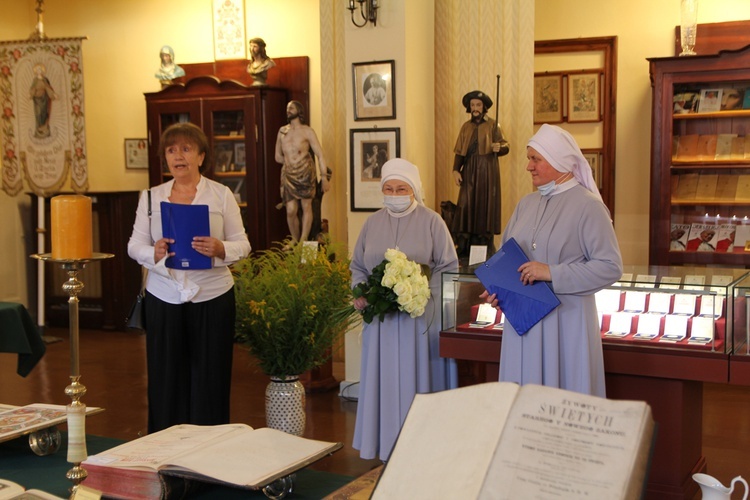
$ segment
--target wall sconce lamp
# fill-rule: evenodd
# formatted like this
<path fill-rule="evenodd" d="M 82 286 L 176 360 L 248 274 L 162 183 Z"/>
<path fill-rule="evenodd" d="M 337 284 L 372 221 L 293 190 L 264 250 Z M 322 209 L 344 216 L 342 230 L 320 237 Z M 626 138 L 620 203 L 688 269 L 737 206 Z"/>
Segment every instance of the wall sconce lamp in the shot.
<path fill-rule="evenodd" d="M 360 18 L 361 17 L 363 21 L 360 25 L 355 20 L 355 0 L 348 0 L 348 9 L 351 13 L 351 19 L 353 24 L 358 27 L 363 27 L 367 25 L 368 21 L 372 23 L 373 26 L 376 26 L 378 5 L 377 4 L 377 0 L 356 0 L 359 5 Z"/>

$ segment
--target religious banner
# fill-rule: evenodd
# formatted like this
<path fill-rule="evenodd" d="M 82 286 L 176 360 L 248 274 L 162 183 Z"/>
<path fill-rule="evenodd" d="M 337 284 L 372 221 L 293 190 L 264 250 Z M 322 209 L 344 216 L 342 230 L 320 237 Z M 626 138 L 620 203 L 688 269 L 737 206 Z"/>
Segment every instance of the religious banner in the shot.
<path fill-rule="evenodd" d="M 25 179 L 30 189 L 39 196 L 48 196 L 57 192 L 70 176 L 70 186 L 75 193 L 88 191 L 88 179 L 85 130 L 81 38 L 59 38 L 40 41 L 16 41 L 0 42 L 0 90 L 2 157 L 2 189 L 12 197 L 23 189 Z"/>

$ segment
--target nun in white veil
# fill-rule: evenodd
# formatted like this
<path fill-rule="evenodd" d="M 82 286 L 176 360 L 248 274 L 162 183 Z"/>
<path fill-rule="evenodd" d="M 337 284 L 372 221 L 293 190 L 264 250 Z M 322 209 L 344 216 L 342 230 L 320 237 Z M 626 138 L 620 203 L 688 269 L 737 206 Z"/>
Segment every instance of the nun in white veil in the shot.
<path fill-rule="evenodd" d="M 457 373 L 454 361 L 439 356 L 439 332 L 441 328 L 441 272 L 458 270 L 458 260 L 450 233 L 441 216 L 424 205 L 421 180 L 417 167 L 404 159 L 394 158 L 383 165 L 381 175 L 381 190 L 384 195 L 384 208 L 371 215 L 364 224 L 353 252 L 351 266 L 353 286 L 366 281 L 374 268 L 383 261 L 387 249 L 399 249 L 411 260 L 428 266 L 431 272 L 430 283 L 431 297 L 422 316 L 413 319 L 407 312 L 388 313 L 381 323 L 377 317 L 369 324 L 363 324 L 360 384 L 353 447 L 359 450 L 362 458 L 387 460 L 416 393 L 434 392 L 457 387 Z M 367 304 L 366 298 L 361 297 L 354 300 L 354 306 L 361 311 Z"/>
<path fill-rule="evenodd" d="M 502 242 L 514 237 L 530 260 L 519 268 L 523 284 L 547 281 L 562 303 L 524 335 L 519 335 L 509 322 L 505 322 L 500 363 L 500 380 L 545 385 L 605 397 L 605 382 L 601 339 L 594 293 L 616 281 L 622 276 L 622 261 L 610 214 L 599 193 L 589 165 L 573 137 L 560 127 L 544 124 L 527 144 L 528 171 L 537 190 L 520 200 L 502 235 Z"/>

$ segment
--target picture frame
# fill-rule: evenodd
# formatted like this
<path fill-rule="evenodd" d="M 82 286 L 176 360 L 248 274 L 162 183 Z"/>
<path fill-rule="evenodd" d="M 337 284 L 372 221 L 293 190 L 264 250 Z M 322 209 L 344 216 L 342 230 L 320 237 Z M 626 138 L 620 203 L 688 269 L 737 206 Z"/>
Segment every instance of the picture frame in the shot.
<path fill-rule="evenodd" d="M 400 128 L 373 128 L 369 129 L 350 129 L 350 157 L 351 211 L 375 211 L 383 207 L 383 198 L 380 186 L 380 170 L 385 161 L 400 156 Z"/>
<path fill-rule="evenodd" d="M 234 159 L 235 171 L 242 172 L 246 171 L 246 151 L 244 142 L 238 142 L 234 144 Z"/>
<path fill-rule="evenodd" d="M 720 111 L 723 92 L 723 88 L 705 88 L 700 90 L 700 96 L 698 106 L 698 112 L 703 113 L 716 112 Z"/>
<path fill-rule="evenodd" d="M 563 81 L 562 74 L 552 74 L 543 73 L 534 75 L 534 124 L 549 123 L 561 123 L 563 119 Z"/>
<path fill-rule="evenodd" d="M 358 121 L 396 118 L 395 89 L 395 60 L 387 60 L 352 64 L 353 78 L 354 120 Z"/>
<path fill-rule="evenodd" d="M 146 138 L 124 138 L 125 164 L 126 169 L 136 169 L 140 170 L 144 169 L 148 170 L 148 142 Z"/>
<path fill-rule="evenodd" d="M 247 203 L 246 197 L 245 182 L 245 177 L 221 177 L 220 182 L 228 187 L 233 193 L 238 204 L 242 205 Z"/>
<path fill-rule="evenodd" d="M 582 149 L 581 151 L 584 157 L 588 162 L 592 170 L 592 174 L 595 182 L 597 186 L 600 190 L 602 187 L 601 177 L 602 167 L 601 163 L 602 161 L 602 155 L 603 151 L 600 149 Z"/>
<path fill-rule="evenodd" d="M 597 122 L 601 121 L 601 83 L 602 73 L 598 69 L 597 71 L 588 71 L 572 74 L 568 74 L 567 91 L 567 122 Z"/>
<path fill-rule="evenodd" d="M 212 0 L 214 61 L 224 60 L 246 59 L 246 49 L 247 45 L 245 31 L 244 0 Z"/>
<path fill-rule="evenodd" d="M 230 172 L 234 171 L 235 166 L 233 161 L 234 151 L 233 143 L 229 142 L 218 142 L 214 147 L 214 172 Z"/>

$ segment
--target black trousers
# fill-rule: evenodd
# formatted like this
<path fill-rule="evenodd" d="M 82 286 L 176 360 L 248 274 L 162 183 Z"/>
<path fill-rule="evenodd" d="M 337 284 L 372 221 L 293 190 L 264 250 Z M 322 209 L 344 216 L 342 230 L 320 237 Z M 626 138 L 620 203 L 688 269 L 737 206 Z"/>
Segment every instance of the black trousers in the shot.
<path fill-rule="evenodd" d="M 164 302 L 147 292 L 146 297 L 147 366 L 148 376 L 148 432 L 152 433 L 177 424 L 214 425 L 228 423 L 235 323 L 235 297 L 233 289 L 210 301 L 198 303 L 171 304 Z"/>

